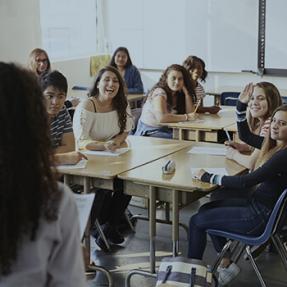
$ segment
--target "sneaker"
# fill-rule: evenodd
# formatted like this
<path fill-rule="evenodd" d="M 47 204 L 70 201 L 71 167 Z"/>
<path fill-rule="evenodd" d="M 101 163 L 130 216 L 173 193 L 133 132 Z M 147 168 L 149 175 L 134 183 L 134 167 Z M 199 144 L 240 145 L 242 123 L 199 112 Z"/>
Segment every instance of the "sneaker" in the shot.
<path fill-rule="evenodd" d="M 240 272 L 240 268 L 234 263 L 232 263 L 227 267 L 221 267 L 219 266 L 217 270 L 218 272 L 218 282 L 220 286 L 224 286 L 231 282 L 239 273 Z"/>
<path fill-rule="evenodd" d="M 120 244 L 124 242 L 124 238 L 118 231 L 114 226 L 107 224 L 104 227 L 103 231 L 106 236 L 108 240 L 111 244 Z"/>

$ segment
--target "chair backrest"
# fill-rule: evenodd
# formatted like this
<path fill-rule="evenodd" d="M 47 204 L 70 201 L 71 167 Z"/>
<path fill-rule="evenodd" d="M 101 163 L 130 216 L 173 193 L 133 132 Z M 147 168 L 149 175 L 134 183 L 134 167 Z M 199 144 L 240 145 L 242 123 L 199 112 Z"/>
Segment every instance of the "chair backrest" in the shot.
<path fill-rule="evenodd" d="M 282 102 L 283 104 L 287 104 L 287 96 L 282 96 L 281 99 L 282 97 Z"/>
<path fill-rule="evenodd" d="M 137 128 L 138 121 L 140 117 L 142 112 L 142 108 L 134 108 L 136 109 L 132 109 L 131 112 L 134 122 L 134 126 L 131 132 L 129 133 L 133 135 L 135 132 Z"/>
<path fill-rule="evenodd" d="M 268 237 L 268 239 L 272 233 L 273 235 L 277 231 L 282 218 L 286 216 L 287 200 L 287 187 L 280 196 L 275 205 L 270 216 L 268 221 L 264 232 L 262 235 L 262 237 Z"/>
<path fill-rule="evenodd" d="M 239 92 L 222 92 L 220 98 L 220 104 L 223 105 L 232 106 L 236 106 L 236 103 L 238 98 L 240 94 Z"/>

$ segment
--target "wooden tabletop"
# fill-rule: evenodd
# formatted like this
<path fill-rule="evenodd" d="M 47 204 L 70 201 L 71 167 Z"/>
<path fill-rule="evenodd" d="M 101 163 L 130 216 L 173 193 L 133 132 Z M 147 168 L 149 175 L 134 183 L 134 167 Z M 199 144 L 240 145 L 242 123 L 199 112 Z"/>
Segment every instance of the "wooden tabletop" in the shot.
<path fill-rule="evenodd" d="M 192 179 L 191 168 L 226 168 L 229 175 L 234 175 L 243 172 L 246 168 L 228 159 L 224 156 L 201 154 L 193 154 L 187 153 L 191 148 L 196 146 L 219 147 L 224 147 L 221 144 L 192 142 L 192 145 L 188 147 L 163 158 L 157 160 L 145 165 L 123 173 L 117 176 L 122 179 L 156 186 L 167 187 L 183 191 L 190 191 L 196 189 L 208 191 L 216 187 L 208 183 L 204 183 L 198 180 Z M 164 175 L 162 172 L 162 166 L 169 159 L 175 161 L 176 169 L 174 173 L 170 175 Z"/>
<path fill-rule="evenodd" d="M 88 162 L 86 168 L 82 169 L 74 169 L 62 168 L 58 169 L 60 173 L 71 175 L 74 175 L 107 179 L 113 178 L 119 174 L 150 162 L 173 153 L 191 145 L 191 142 L 154 138 L 150 137 L 128 136 L 127 144 L 130 149 L 127 153 L 115 157 L 88 155 Z"/>
<path fill-rule="evenodd" d="M 173 128 L 193 129 L 208 130 L 220 130 L 227 126 L 229 126 L 236 122 L 236 118 L 235 107 L 228 106 L 225 107 L 220 107 L 223 109 L 217 114 L 199 114 L 198 118 L 196 120 L 192 121 L 181 122 L 175 123 L 165 123 L 161 125 L 167 126 Z"/>
<path fill-rule="evenodd" d="M 129 102 L 132 101 L 137 101 L 143 99 L 144 95 L 145 94 L 129 94 L 128 93 L 127 98 Z"/>
<path fill-rule="evenodd" d="M 227 131 L 233 132 L 237 132 L 237 123 L 235 123 L 229 126 L 225 126 L 227 127 L 223 128 Z"/>

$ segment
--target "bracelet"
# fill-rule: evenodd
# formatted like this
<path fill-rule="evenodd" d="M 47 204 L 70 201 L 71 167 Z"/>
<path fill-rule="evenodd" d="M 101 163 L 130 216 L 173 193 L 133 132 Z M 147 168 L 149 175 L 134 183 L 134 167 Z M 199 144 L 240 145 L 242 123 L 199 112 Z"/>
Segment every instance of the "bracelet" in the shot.
<path fill-rule="evenodd" d="M 185 121 L 188 121 L 188 115 L 186 114 L 184 114 L 185 118 Z"/>

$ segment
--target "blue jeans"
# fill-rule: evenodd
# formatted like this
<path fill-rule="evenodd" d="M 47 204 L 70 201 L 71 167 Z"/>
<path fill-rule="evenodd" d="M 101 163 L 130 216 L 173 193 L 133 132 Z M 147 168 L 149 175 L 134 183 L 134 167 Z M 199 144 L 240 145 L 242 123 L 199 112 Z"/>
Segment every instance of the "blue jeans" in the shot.
<path fill-rule="evenodd" d="M 270 214 L 270 210 L 261 204 L 251 199 L 235 198 L 225 200 L 213 201 L 203 205 L 196 214 L 191 217 L 189 225 L 189 237 L 188 258 L 202 259 L 206 244 L 207 233 L 206 232 L 207 229 L 218 229 L 223 231 L 232 232 L 240 234 L 247 234 L 258 235 L 262 233 L 264 229 Z M 218 236 L 211 236 L 213 244 L 217 252 L 220 252 L 226 243 L 226 239 Z"/>
<path fill-rule="evenodd" d="M 164 127 L 154 127 L 147 125 L 144 123 L 139 119 L 136 132 L 135 131 L 134 135 L 141 136 L 148 136 L 160 138 L 172 139 L 172 129 L 171 129 Z"/>

